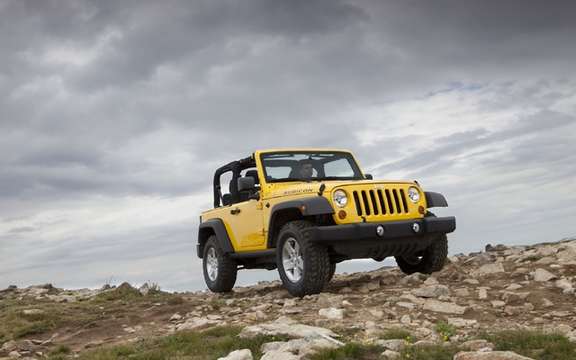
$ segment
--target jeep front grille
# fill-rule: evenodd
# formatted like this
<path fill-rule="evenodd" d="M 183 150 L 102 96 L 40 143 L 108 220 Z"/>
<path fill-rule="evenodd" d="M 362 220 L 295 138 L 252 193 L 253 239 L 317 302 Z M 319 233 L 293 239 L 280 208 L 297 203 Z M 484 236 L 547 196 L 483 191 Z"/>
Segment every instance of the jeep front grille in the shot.
<path fill-rule="evenodd" d="M 356 211 L 358 216 L 385 215 L 402 214 L 406 214 L 409 212 L 405 193 L 404 189 L 372 189 L 366 190 L 353 191 L 353 195 Z"/>

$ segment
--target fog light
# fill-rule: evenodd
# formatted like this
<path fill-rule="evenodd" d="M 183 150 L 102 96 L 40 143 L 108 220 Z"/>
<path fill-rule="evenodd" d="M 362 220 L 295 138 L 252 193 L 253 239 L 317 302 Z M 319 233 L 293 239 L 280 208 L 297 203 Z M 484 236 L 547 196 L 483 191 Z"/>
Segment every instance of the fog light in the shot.
<path fill-rule="evenodd" d="M 338 213 L 338 217 L 341 219 L 345 219 L 347 215 L 347 214 L 344 210 L 340 210 Z"/>
<path fill-rule="evenodd" d="M 384 227 L 382 225 L 378 225 L 376 229 L 376 232 L 378 236 L 383 236 L 385 231 Z"/>
<path fill-rule="evenodd" d="M 420 225 L 417 223 L 413 223 L 412 228 L 414 232 L 418 233 L 420 230 Z"/>

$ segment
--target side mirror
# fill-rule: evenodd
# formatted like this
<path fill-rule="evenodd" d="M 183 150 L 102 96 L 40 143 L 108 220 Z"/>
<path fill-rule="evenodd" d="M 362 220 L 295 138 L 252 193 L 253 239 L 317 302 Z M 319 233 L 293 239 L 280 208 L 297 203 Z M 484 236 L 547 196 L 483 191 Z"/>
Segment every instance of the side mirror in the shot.
<path fill-rule="evenodd" d="M 373 178 L 374 177 L 370 174 L 365 174 L 365 179 L 372 180 Z"/>
<path fill-rule="evenodd" d="M 242 178 L 238 178 L 238 190 L 239 192 L 249 190 L 253 190 L 255 187 L 255 179 L 252 177 L 240 177 Z"/>

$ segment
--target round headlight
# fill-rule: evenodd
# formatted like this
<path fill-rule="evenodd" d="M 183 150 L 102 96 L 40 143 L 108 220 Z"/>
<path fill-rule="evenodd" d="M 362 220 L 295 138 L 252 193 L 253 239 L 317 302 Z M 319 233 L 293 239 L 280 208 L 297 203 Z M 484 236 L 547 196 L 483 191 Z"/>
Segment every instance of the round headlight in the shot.
<path fill-rule="evenodd" d="M 415 187 L 410 187 L 408 190 L 408 196 L 410 200 L 414 203 L 417 203 L 420 199 L 420 194 L 419 190 Z"/>
<path fill-rule="evenodd" d="M 336 205 L 340 207 L 345 207 L 348 201 L 347 195 L 345 191 L 341 190 L 336 190 L 333 194 L 333 200 Z"/>

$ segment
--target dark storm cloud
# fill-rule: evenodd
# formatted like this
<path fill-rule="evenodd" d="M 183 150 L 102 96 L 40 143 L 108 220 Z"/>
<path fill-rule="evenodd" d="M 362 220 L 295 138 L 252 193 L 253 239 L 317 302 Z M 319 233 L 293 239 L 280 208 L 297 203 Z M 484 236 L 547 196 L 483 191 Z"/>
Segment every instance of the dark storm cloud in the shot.
<path fill-rule="evenodd" d="M 194 224 L 148 225 L 149 234 L 114 204 L 129 199 L 154 198 L 170 212 L 170 203 L 190 194 L 202 198 L 189 209 L 191 219 L 211 200 L 209 189 L 214 168 L 265 147 L 308 146 L 351 148 L 364 166 L 377 176 L 396 175 L 419 179 L 447 193 L 463 223 L 462 237 L 476 240 L 468 203 L 476 202 L 500 219 L 482 215 L 496 227 L 519 218 L 504 196 L 513 184 L 518 198 L 530 197 L 529 186 L 564 187 L 574 175 L 574 149 L 575 69 L 576 47 L 571 45 L 576 36 L 575 5 L 572 1 L 403 1 L 262 0 L 236 1 L 68 1 L 0 0 L 0 250 L 9 255 L 28 254 L 3 277 L 17 276 L 20 282 L 34 282 L 34 271 L 80 267 L 83 261 L 97 273 L 101 259 L 119 263 L 126 255 L 125 271 L 140 258 L 151 259 L 160 242 L 167 244 L 160 252 L 169 260 L 158 263 L 158 273 L 167 274 L 178 252 L 194 242 Z M 554 192 L 542 203 L 573 213 L 570 197 Z M 100 228 L 92 222 L 108 216 L 124 219 L 127 229 Z M 76 221 L 99 230 L 79 230 Z M 88 209 L 98 209 L 90 216 L 78 216 Z M 458 119 L 444 122 L 443 117 Z"/>

